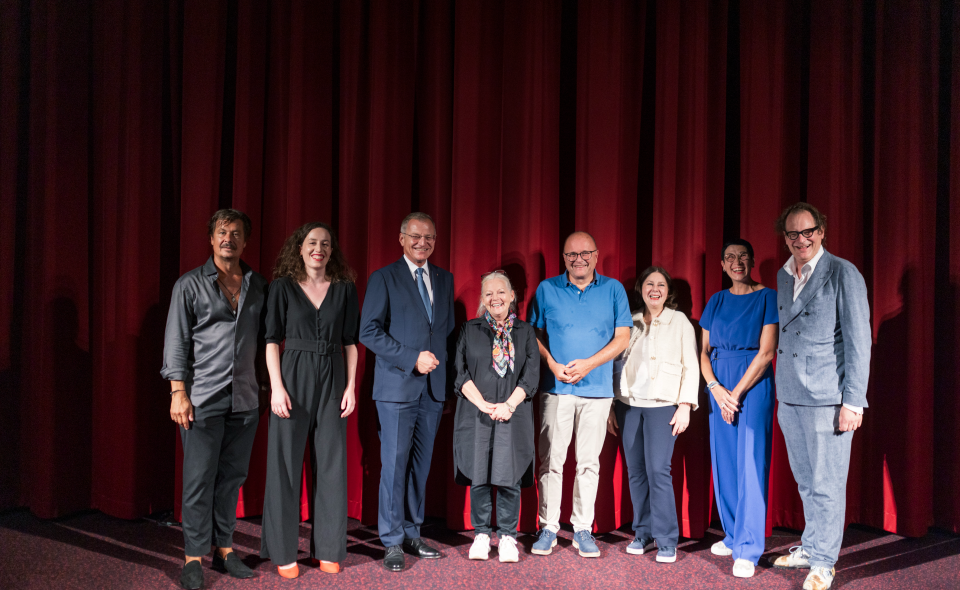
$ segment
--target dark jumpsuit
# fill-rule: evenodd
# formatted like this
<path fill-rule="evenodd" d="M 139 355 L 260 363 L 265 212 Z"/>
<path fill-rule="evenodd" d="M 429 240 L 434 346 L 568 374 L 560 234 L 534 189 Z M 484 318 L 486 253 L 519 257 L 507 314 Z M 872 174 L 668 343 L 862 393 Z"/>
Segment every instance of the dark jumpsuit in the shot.
<path fill-rule="evenodd" d="M 355 284 L 339 282 L 332 284 L 318 310 L 293 279 L 283 277 L 273 282 L 269 290 L 266 315 L 266 343 L 285 344 L 281 360 L 282 380 L 292 404 L 289 418 L 284 420 L 271 412 L 269 424 L 266 483 L 262 526 L 261 557 L 270 558 L 277 566 L 292 563 L 297 559 L 299 543 L 300 499 L 303 458 L 306 443 L 312 432 L 310 451 L 314 477 L 313 494 L 311 557 L 339 563 L 345 559 L 347 519 L 346 418 L 340 418 L 342 397 L 346 384 L 343 347 L 358 342 L 359 304 Z"/>

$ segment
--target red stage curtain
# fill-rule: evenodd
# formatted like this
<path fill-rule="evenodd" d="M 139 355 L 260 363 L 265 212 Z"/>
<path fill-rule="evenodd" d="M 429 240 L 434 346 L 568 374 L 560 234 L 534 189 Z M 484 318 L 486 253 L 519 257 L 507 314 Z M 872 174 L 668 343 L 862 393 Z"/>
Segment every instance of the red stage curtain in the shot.
<path fill-rule="evenodd" d="M 219 207 L 236 206 L 251 215 L 255 227 L 244 259 L 268 276 L 283 239 L 303 221 L 331 221 L 363 291 L 370 272 L 399 258 L 398 222 L 413 209 L 433 214 L 440 236 L 433 262 L 454 271 L 458 321 L 474 317 L 480 273 L 504 267 L 515 281 L 522 314 L 538 282 L 561 271 L 562 239 L 576 228 L 592 232 L 601 251 L 599 271 L 632 286 L 638 271 L 655 262 L 674 273 L 685 312 L 694 320 L 722 282 L 716 259 L 723 240 L 740 234 L 757 246 L 757 277 L 770 287 L 787 254 L 771 226 L 784 205 L 801 199 L 814 203 L 829 216 L 826 247 L 862 269 L 871 299 L 876 346 L 865 426 L 855 441 L 847 520 L 918 536 L 932 524 L 960 531 L 960 504 L 952 491 L 960 484 L 960 376 L 954 360 L 960 313 L 960 114 L 960 8 L 956 1 L 705 0 L 673 2 L 419 0 L 405 3 L 222 0 L 195 2 L 17 0 L 0 5 L 0 320 L 0 394 L 6 406 L 0 442 L 7 450 L 0 465 L 0 507 L 24 505 L 45 518 L 93 507 L 126 519 L 180 504 L 176 430 L 168 417 L 168 385 L 159 378 L 163 327 L 173 282 L 210 256 L 204 222 Z M 348 427 L 350 516 L 375 523 L 380 464 L 370 354 L 361 349 L 358 410 Z M 702 536 L 710 518 L 710 474 L 705 406 L 677 447 L 673 467 L 684 536 Z M 469 527 L 469 494 L 452 481 L 450 412 L 442 421 L 429 485 L 428 512 L 456 530 Z M 596 531 L 609 531 L 630 521 L 631 508 L 615 438 L 609 438 L 603 456 Z M 780 434 L 776 431 L 770 487 L 770 524 L 803 528 L 802 513 Z M 262 508 L 267 420 L 263 421 L 238 513 L 255 516 Z M 520 528 L 536 528 L 536 490 L 525 490 Z"/>
<path fill-rule="evenodd" d="M 699 334 L 697 319 L 710 296 L 721 288 L 720 251 L 723 239 L 724 176 L 726 67 L 727 41 L 726 26 L 716 26 L 727 19 L 727 2 L 723 0 L 706 0 L 684 3 L 662 0 L 657 3 L 656 137 L 653 174 L 654 186 L 652 207 L 644 207 L 638 231 L 648 230 L 652 238 L 652 261 L 671 272 L 680 310 L 691 319 Z M 682 536 L 701 537 L 709 524 L 712 499 L 708 422 L 709 404 L 706 394 L 701 394 L 699 411 L 692 413 L 689 430 L 678 439 L 673 460 L 674 483 Z"/>

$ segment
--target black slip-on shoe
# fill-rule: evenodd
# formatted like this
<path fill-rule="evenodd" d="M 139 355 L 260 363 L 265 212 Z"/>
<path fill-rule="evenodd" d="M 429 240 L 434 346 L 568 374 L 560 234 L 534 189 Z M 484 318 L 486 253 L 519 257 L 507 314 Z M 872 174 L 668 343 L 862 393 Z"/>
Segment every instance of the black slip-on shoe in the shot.
<path fill-rule="evenodd" d="M 179 582 L 182 588 L 189 590 L 197 590 L 201 588 L 203 580 L 203 571 L 200 561 L 191 561 L 184 564 Z"/>
<path fill-rule="evenodd" d="M 226 573 L 235 578 L 242 579 L 246 579 L 254 577 L 254 572 L 242 562 L 235 552 L 229 552 L 225 558 L 220 557 L 219 552 L 215 551 L 212 560 L 212 569 L 222 573 Z"/>

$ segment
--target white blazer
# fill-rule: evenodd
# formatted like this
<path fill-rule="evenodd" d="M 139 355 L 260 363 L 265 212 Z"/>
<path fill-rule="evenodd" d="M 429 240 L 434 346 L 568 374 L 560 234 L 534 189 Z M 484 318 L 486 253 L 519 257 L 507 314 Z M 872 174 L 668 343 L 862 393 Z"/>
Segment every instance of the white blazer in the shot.
<path fill-rule="evenodd" d="M 644 323 L 642 311 L 632 315 L 634 325 L 629 343 L 622 356 L 622 365 L 626 370 L 627 360 L 631 354 L 640 354 L 641 346 L 635 346 L 640 336 L 645 334 L 650 358 L 644 359 L 647 364 L 650 382 L 645 400 L 692 404 L 693 411 L 698 408 L 700 377 L 699 358 L 693 326 L 683 313 L 665 307 L 658 317 L 653 319 L 649 327 Z M 625 376 L 621 375 L 618 385 L 618 398 L 627 403 L 631 396 L 624 383 Z"/>

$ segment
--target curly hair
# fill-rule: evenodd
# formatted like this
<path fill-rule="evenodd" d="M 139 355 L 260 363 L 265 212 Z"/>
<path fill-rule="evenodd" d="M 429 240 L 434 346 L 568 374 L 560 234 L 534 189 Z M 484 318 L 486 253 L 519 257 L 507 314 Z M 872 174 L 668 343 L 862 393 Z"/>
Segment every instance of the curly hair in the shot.
<path fill-rule="evenodd" d="M 655 273 L 660 273 L 665 279 L 668 290 L 668 296 L 664 303 L 664 308 L 676 309 L 678 306 L 675 293 L 672 286 L 672 277 L 663 267 L 657 266 L 651 266 L 644 270 L 638 278 L 635 285 L 635 291 L 641 296 L 642 310 L 646 312 L 646 304 L 642 298 L 642 288 L 643 284 L 649 276 Z"/>
<path fill-rule="evenodd" d="M 287 238 L 277 258 L 273 273 L 273 278 L 288 277 L 299 283 L 307 279 L 305 266 L 300 252 L 304 241 L 311 231 L 318 228 L 325 229 L 331 235 L 331 255 L 326 267 L 326 275 L 332 283 L 344 282 L 351 283 L 356 280 L 356 273 L 348 264 L 339 246 L 335 232 L 328 224 L 320 222 L 310 222 L 299 227 Z"/>

